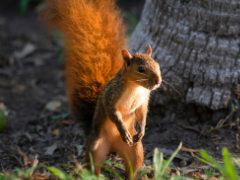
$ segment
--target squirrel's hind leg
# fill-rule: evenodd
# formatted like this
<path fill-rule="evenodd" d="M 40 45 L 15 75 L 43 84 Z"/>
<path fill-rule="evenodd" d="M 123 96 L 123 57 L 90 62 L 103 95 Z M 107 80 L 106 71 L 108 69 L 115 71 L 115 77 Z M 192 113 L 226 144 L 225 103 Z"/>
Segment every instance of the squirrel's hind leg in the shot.
<path fill-rule="evenodd" d="M 134 144 L 136 145 L 130 146 L 125 143 L 120 146 L 118 146 L 119 148 L 117 151 L 117 152 L 124 160 L 125 164 L 126 174 L 128 179 L 132 179 L 136 180 L 137 178 L 138 171 L 140 170 L 143 165 L 144 158 L 144 154 L 142 142 L 141 141 Z"/>
<path fill-rule="evenodd" d="M 94 167 L 94 171 L 96 175 L 99 175 L 101 172 L 101 166 L 103 162 L 106 158 L 109 153 L 110 149 L 109 144 L 106 138 L 100 136 L 100 137 L 95 140 L 91 146 L 89 152 L 88 150 L 88 154 L 92 156 L 93 163 Z M 90 164 L 90 161 L 89 162 Z"/>

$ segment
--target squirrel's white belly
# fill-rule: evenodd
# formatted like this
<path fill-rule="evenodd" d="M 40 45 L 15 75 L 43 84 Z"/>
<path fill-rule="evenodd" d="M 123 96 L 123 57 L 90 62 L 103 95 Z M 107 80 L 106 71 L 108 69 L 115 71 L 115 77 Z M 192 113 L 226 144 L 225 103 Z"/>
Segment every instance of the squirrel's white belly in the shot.
<path fill-rule="evenodd" d="M 147 89 L 143 87 L 139 86 L 134 88 L 129 88 L 125 90 L 125 91 L 119 99 L 117 103 L 116 102 L 116 107 L 125 112 L 130 113 L 134 112 L 137 108 L 141 106 L 145 101 L 148 101 L 149 93 L 150 93 L 148 89 Z"/>

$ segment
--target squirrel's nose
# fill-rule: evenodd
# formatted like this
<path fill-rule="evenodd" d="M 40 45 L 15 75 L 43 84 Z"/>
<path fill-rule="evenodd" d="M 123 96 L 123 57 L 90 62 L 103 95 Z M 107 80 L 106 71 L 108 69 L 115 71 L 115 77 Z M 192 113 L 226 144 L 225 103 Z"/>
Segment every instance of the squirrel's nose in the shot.
<path fill-rule="evenodd" d="M 155 84 L 159 84 L 160 86 L 162 79 L 161 81 L 161 77 L 160 77 L 156 75 L 155 74 L 154 79 Z"/>

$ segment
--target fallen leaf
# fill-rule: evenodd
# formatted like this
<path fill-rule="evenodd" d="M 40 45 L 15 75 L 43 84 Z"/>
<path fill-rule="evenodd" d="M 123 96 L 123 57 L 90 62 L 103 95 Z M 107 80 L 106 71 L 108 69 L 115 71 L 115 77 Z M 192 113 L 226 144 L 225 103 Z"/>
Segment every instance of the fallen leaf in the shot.
<path fill-rule="evenodd" d="M 0 111 L 2 111 L 3 112 L 5 116 L 7 116 L 9 112 L 7 109 L 6 105 L 4 103 L 0 102 Z"/>
<path fill-rule="evenodd" d="M 57 148 L 58 147 L 56 143 L 46 148 L 45 155 L 53 155 L 54 152 Z"/>
<path fill-rule="evenodd" d="M 80 156 L 82 154 L 83 150 L 83 145 L 76 145 L 75 147 L 77 148 L 78 156 Z"/>
<path fill-rule="evenodd" d="M 190 176 L 196 179 L 204 179 L 207 177 L 204 177 L 205 175 L 198 171 L 190 173 L 192 175 Z"/>
<path fill-rule="evenodd" d="M 59 137 L 60 133 L 60 130 L 59 129 L 55 129 L 52 131 L 52 135 L 57 136 L 55 137 Z"/>
<path fill-rule="evenodd" d="M 50 111 L 56 111 L 59 107 L 60 109 L 61 103 L 61 102 L 57 100 L 52 100 L 54 101 L 50 101 L 48 104 L 47 102 L 46 109 Z"/>
<path fill-rule="evenodd" d="M 35 45 L 34 45 L 30 43 L 26 44 L 25 46 L 22 50 L 15 52 L 13 56 L 17 59 L 21 59 L 29 55 L 35 51 L 36 49 Z"/>

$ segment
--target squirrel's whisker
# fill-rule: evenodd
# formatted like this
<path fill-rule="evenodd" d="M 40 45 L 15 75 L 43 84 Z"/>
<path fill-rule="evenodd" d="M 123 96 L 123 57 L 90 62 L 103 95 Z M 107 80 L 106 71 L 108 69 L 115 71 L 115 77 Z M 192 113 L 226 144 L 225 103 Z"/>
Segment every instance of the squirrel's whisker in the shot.
<path fill-rule="evenodd" d="M 149 79 L 140 79 L 138 80 L 133 80 L 135 81 L 131 80 L 129 81 L 133 82 L 140 82 L 148 80 Z"/>
<path fill-rule="evenodd" d="M 147 79 L 140 79 L 135 81 L 141 81 L 139 82 L 144 81 L 149 80 Z"/>
<path fill-rule="evenodd" d="M 180 95 L 182 95 L 182 93 L 178 90 L 171 84 L 164 80 L 161 81 L 166 84 L 171 88 L 177 93 Z"/>

